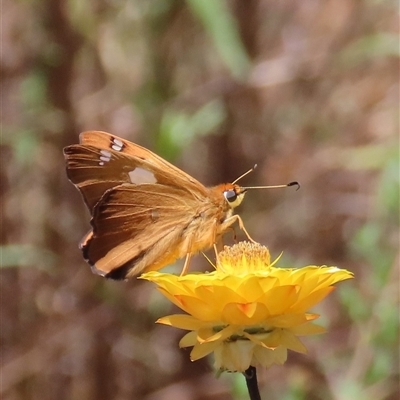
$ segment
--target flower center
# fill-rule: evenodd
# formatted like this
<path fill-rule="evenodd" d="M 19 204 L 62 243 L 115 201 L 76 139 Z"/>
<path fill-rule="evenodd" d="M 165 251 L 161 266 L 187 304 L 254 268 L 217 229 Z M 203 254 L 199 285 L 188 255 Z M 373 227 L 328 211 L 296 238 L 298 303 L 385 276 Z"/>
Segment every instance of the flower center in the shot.
<path fill-rule="evenodd" d="M 227 274 L 232 274 L 237 275 L 253 273 L 267 270 L 271 263 L 270 260 L 270 254 L 268 248 L 257 243 L 244 242 L 240 242 L 232 247 L 225 246 L 224 250 L 219 254 L 219 261 L 217 265 L 217 271 Z"/>

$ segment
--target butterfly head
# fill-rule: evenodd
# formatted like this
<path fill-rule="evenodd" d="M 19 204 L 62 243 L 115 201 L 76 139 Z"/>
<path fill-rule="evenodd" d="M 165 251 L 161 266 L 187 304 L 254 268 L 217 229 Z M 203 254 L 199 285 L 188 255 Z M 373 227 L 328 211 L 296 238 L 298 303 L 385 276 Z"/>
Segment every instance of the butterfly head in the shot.
<path fill-rule="evenodd" d="M 300 186 L 298 182 L 291 182 L 287 184 L 283 185 L 265 186 L 261 186 L 243 187 L 236 184 L 237 179 L 234 183 L 223 184 L 218 187 L 226 201 L 230 209 L 233 209 L 240 205 L 244 198 L 245 194 L 248 190 L 255 189 L 267 189 L 282 188 L 292 186 L 297 186 L 297 191 Z"/>
<path fill-rule="evenodd" d="M 224 184 L 226 185 L 222 185 L 222 192 L 225 199 L 231 209 L 235 208 L 240 205 L 243 200 L 244 196 L 246 192 L 246 189 L 239 186 L 235 184 Z"/>

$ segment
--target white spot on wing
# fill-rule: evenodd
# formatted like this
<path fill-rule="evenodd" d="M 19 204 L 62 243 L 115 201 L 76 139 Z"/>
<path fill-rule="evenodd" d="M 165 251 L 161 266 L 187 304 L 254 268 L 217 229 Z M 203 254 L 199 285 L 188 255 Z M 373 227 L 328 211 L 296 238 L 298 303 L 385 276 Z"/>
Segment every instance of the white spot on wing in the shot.
<path fill-rule="evenodd" d="M 121 151 L 123 149 L 124 143 L 120 140 L 116 138 L 113 138 L 111 148 L 116 151 Z"/>
<path fill-rule="evenodd" d="M 100 150 L 100 153 L 104 156 L 110 159 L 111 159 L 112 153 L 106 150 Z"/>
<path fill-rule="evenodd" d="M 109 162 L 111 160 L 111 156 L 112 156 L 111 152 L 110 152 L 106 150 L 100 150 L 100 154 L 101 153 L 99 165 L 102 166 L 106 163 L 104 162 Z"/>
<path fill-rule="evenodd" d="M 131 171 L 128 173 L 130 178 L 131 182 L 135 184 L 156 183 L 157 181 L 153 173 L 147 170 L 140 168 L 135 168 L 135 169 Z"/>

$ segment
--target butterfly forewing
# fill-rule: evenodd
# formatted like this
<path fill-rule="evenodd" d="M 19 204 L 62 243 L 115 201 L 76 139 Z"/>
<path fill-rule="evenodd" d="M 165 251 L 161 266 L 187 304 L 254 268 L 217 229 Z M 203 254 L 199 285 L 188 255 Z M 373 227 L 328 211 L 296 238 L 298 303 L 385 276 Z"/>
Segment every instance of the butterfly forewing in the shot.
<path fill-rule="evenodd" d="M 204 186 L 196 180 L 145 148 L 103 132 L 95 131 L 81 133 L 80 138 L 81 144 L 69 146 L 64 149 L 64 153 L 67 163 L 67 174 L 70 180 L 79 188 L 90 211 L 108 189 L 124 183 L 140 184 L 145 183 L 158 183 L 182 188 L 192 194 L 192 196 L 204 197 L 206 193 Z"/>
<path fill-rule="evenodd" d="M 95 148 L 99 150 L 96 160 L 101 163 L 102 159 L 99 157 L 108 152 L 111 154 L 109 161 L 104 162 L 103 166 L 114 171 L 114 157 L 117 155 L 125 155 L 130 161 L 125 167 L 125 171 L 131 172 L 130 167 L 140 168 L 152 174 L 152 179 L 149 183 L 158 183 L 181 188 L 189 192 L 198 193 L 202 196 L 207 196 L 206 188 L 198 181 L 178 168 L 168 162 L 154 153 L 138 145 L 104 132 L 96 131 L 89 131 L 80 134 L 80 144 L 86 147 Z M 129 176 L 126 182 L 135 183 Z"/>
<path fill-rule="evenodd" d="M 94 206 L 108 189 L 115 187 L 123 183 L 130 182 L 130 177 L 129 173 L 137 168 L 137 164 L 134 159 L 122 153 L 113 153 L 93 147 L 78 145 L 73 145 L 64 149 L 64 154 L 67 161 L 67 173 L 68 177 L 80 190 L 91 213 Z M 105 154 L 109 154 L 107 158 Z M 109 161 L 102 161 L 107 159 Z"/>

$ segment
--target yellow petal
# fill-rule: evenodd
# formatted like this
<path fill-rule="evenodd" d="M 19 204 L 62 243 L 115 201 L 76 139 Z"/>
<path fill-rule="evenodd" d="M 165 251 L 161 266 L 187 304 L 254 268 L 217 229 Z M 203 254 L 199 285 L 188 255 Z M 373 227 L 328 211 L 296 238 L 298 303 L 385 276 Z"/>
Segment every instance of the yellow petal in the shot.
<path fill-rule="evenodd" d="M 334 267 L 330 267 L 324 266 L 320 267 L 314 266 L 302 267 L 304 268 L 296 269 L 292 270 L 291 275 L 294 282 L 307 286 L 316 290 L 322 287 L 330 286 L 340 281 L 352 278 L 354 276 L 351 272 Z"/>
<path fill-rule="evenodd" d="M 299 314 L 298 314 L 291 313 L 287 314 L 272 316 L 268 318 L 264 321 L 264 325 L 267 326 L 275 327 L 280 328 L 287 328 L 292 327 L 306 323 L 308 320 L 307 316 L 303 313 Z"/>
<path fill-rule="evenodd" d="M 289 311 L 291 306 L 296 302 L 298 298 L 298 294 L 299 290 L 297 286 L 287 285 L 289 286 L 278 286 L 273 288 L 264 294 L 258 301 L 265 304 L 269 311 L 270 315 L 277 315 L 285 313 Z"/>
<path fill-rule="evenodd" d="M 294 327 L 290 329 L 293 334 L 303 336 L 308 335 L 321 334 L 326 332 L 326 328 L 323 327 L 312 323 L 306 323 L 306 324 Z"/>
<path fill-rule="evenodd" d="M 192 331 L 183 336 L 179 343 L 179 346 L 180 348 L 193 346 L 197 344 L 195 343 L 198 343 L 197 338 L 197 333 L 196 331 Z"/>
<path fill-rule="evenodd" d="M 303 286 L 308 285 L 311 287 L 315 287 L 320 282 L 321 268 L 314 266 L 308 266 L 298 269 L 291 269 L 289 273 L 289 279 L 292 284 L 298 284 Z"/>
<path fill-rule="evenodd" d="M 290 330 L 284 329 L 275 329 L 269 336 L 264 342 L 268 345 L 270 343 L 274 343 L 275 345 L 274 347 L 282 346 L 294 351 L 301 353 L 306 353 L 307 351 L 306 347 L 303 344 Z"/>
<path fill-rule="evenodd" d="M 176 298 L 163 288 L 159 287 L 157 287 L 158 291 L 170 301 L 178 307 L 181 308 L 181 306 L 179 302 Z"/>
<path fill-rule="evenodd" d="M 160 288 L 164 289 L 164 290 L 172 295 L 179 295 L 177 294 L 186 295 L 190 295 L 192 294 L 194 289 L 193 286 L 192 282 L 182 282 L 178 281 L 176 275 L 171 275 L 173 276 L 167 277 L 171 279 L 165 279 L 156 282 L 159 287 Z"/>
<path fill-rule="evenodd" d="M 271 271 L 269 275 L 267 276 L 256 276 L 262 289 L 263 293 L 265 293 L 272 289 L 274 287 L 279 285 L 279 279 L 275 276 L 274 276 L 272 271 L 276 269 L 271 267 L 270 271 Z"/>
<path fill-rule="evenodd" d="M 192 361 L 198 360 L 199 359 L 207 355 L 215 350 L 219 346 L 221 346 L 221 342 L 217 341 L 212 341 L 214 342 L 208 342 L 201 344 L 196 344 L 192 350 L 190 354 L 190 357 Z"/>
<path fill-rule="evenodd" d="M 242 278 L 242 282 L 236 288 L 237 292 L 241 295 L 244 300 L 241 302 L 253 302 L 257 300 L 261 296 L 262 296 L 265 290 L 261 285 L 260 282 L 261 281 L 259 277 L 254 275 L 251 275 L 246 277 L 246 276 Z"/>
<path fill-rule="evenodd" d="M 338 282 L 345 280 L 350 279 L 354 277 L 353 273 L 349 272 L 350 271 L 340 269 L 336 267 L 332 267 L 322 266 L 324 267 L 320 267 L 320 284 L 324 286 L 330 286 Z"/>
<path fill-rule="evenodd" d="M 211 332 L 204 329 L 199 330 L 198 333 L 198 340 L 201 344 L 206 342 L 217 341 L 222 341 L 228 338 L 234 334 L 238 334 L 238 327 L 234 325 L 228 325 L 228 326 L 221 330 L 211 335 L 209 333 Z"/>
<path fill-rule="evenodd" d="M 247 303 L 243 304 L 239 303 L 231 303 L 226 305 L 222 311 L 222 315 L 221 316 L 223 321 L 229 324 L 242 325 L 250 325 L 257 324 L 265 320 L 269 316 L 269 312 L 267 308 L 264 304 L 258 303 Z"/>
<path fill-rule="evenodd" d="M 307 321 L 312 321 L 319 318 L 320 316 L 319 314 L 313 313 L 305 313 L 305 314 Z"/>
<path fill-rule="evenodd" d="M 295 304 L 293 304 L 291 308 L 290 308 L 292 312 L 304 312 L 306 311 L 317 304 L 322 300 L 330 293 L 334 290 L 335 290 L 335 287 L 330 286 L 332 287 L 328 287 L 322 288 L 316 291 L 314 291 L 301 300 Z"/>
<path fill-rule="evenodd" d="M 211 304 L 215 307 L 222 309 L 224 305 L 230 302 L 244 302 L 247 300 L 239 295 L 236 290 L 234 290 L 230 287 L 223 286 L 217 285 L 219 286 L 200 286 L 195 289 L 195 296 L 201 299 L 207 303 L 207 304 Z"/>
<path fill-rule="evenodd" d="M 289 349 L 303 354 L 307 353 L 307 349 L 303 343 L 302 343 L 298 337 L 293 334 L 288 330 L 284 330 L 283 334 L 282 339 L 283 346 L 288 348 Z"/>
<path fill-rule="evenodd" d="M 244 336 L 250 340 L 250 341 L 259 346 L 270 349 L 275 349 L 272 347 L 270 347 L 266 345 L 262 339 L 266 340 L 269 334 L 251 334 L 245 331 L 243 332 L 243 336 Z"/>
<path fill-rule="evenodd" d="M 274 364 L 282 365 L 286 362 L 287 358 L 287 348 L 280 346 L 273 350 L 258 346 L 254 349 L 253 355 L 254 363 L 252 361 L 252 365 L 257 366 L 255 365 L 259 364 L 267 368 L 271 367 Z"/>
<path fill-rule="evenodd" d="M 202 300 L 191 296 L 181 295 L 176 295 L 175 298 L 179 305 L 179 307 L 196 318 L 205 321 L 216 321 L 220 320 L 220 312 L 217 304 L 208 304 Z"/>
<path fill-rule="evenodd" d="M 155 322 L 176 327 L 181 329 L 190 330 L 196 330 L 204 326 L 204 321 L 201 321 L 189 315 L 177 314 L 174 315 L 166 316 L 159 319 Z"/>
<path fill-rule="evenodd" d="M 215 334 L 215 329 L 214 331 L 213 327 L 205 325 L 197 331 L 197 342 L 201 344 L 205 342 Z M 208 341 L 212 341 L 214 340 L 210 340 Z"/>
<path fill-rule="evenodd" d="M 181 294 L 192 295 L 196 287 L 200 285 L 216 285 L 221 280 L 218 276 L 213 273 L 205 274 L 189 274 L 182 276 L 178 276 L 171 274 L 161 273 L 152 271 L 141 275 L 141 279 L 146 279 L 155 283 L 161 288 L 173 295 L 176 294 Z"/>
<path fill-rule="evenodd" d="M 242 372 L 246 370 L 250 365 L 253 355 L 254 344 L 247 340 L 238 340 L 233 342 L 225 342 L 215 349 L 215 367 L 218 369 L 227 370 L 233 372 Z"/>

